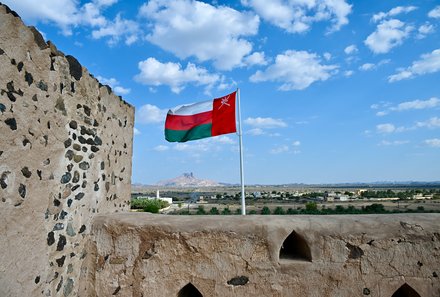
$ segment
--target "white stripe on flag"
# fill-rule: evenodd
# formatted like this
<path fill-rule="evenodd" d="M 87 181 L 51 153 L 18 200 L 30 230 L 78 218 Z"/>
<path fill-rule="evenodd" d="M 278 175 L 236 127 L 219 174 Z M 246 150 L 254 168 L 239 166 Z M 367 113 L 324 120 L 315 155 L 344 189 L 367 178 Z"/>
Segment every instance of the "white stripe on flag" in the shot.
<path fill-rule="evenodd" d="M 211 101 L 207 101 L 189 104 L 181 105 L 171 109 L 168 112 L 168 114 L 179 115 L 192 115 L 210 111 L 214 110 L 213 109 L 213 100 L 209 100 Z"/>

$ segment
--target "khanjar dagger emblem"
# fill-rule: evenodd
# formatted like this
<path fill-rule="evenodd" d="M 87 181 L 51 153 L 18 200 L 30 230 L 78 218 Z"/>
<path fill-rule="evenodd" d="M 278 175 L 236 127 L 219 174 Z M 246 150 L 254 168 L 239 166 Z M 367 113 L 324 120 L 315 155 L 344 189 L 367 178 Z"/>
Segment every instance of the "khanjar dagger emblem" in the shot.
<path fill-rule="evenodd" d="M 221 99 L 221 106 L 217 109 L 220 109 L 223 105 L 230 106 L 229 102 L 228 104 L 229 100 L 229 96 L 231 95 L 227 95 L 227 96 Z"/>

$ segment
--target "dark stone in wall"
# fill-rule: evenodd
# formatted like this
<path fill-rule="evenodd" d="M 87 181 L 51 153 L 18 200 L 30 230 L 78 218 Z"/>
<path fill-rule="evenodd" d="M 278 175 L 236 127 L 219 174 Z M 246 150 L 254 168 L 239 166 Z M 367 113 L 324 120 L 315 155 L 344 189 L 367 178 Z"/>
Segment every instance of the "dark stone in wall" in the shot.
<path fill-rule="evenodd" d="M 66 256 L 64 254 L 61 258 L 57 259 L 56 260 L 58 267 L 63 267 Z"/>
<path fill-rule="evenodd" d="M 79 182 L 80 176 L 79 172 L 75 170 L 74 172 L 74 176 L 73 177 L 72 182 L 75 183 Z"/>
<path fill-rule="evenodd" d="M 5 53 L 0 47 L 0 55 L 3 55 Z"/>
<path fill-rule="evenodd" d="M 36 86 L 43 91 L 48 91 L 48 87 L 46 83 L 44 81 L 40 80 L 37 84 Z"/>
<path fill-rule="evenodd" d="M 55 243 L 54 232 L 52 231 L 48 233 L 47 242 L 48 245 L 50 246 Z"/>
<path fill-rule="evenodd" d="M 17 130 L 17 124 L 15 118 L 9 118 L 5 120 L 5 123 L 9 126 L 11 130 Z"/>
<path fill-rule="evenodd" d="M 36 285 L 37 284 L 40 282 L 40 276 L 37 276 L 34 281 Z"/>
<path fill-rule="evenodd" d="M 64 143 L 65 148 L 67 148 L 72 144 L 72 140 L 71 139 L 67 139 Z"/>
<path fill-rule="evenodd" d="M 0 112 L 3 113 L 5 112 L 6 108 L 6 106 L 4 104 L 0 103 Z"/>
<path fill-rule="evenodd" d="M 346 247 L 348 248 L 350 252 L 348 258 L 351 259 L 357 259 L 363 256 L 364 254 L 363 250 L 357 246 L 351 245 L 350 243 L 346 243 Z"/>
<path fill-rule="evenodd" d="M 102 140 L 97 136 L 95 136 L 94 140 L 94 144 L 97 145 L 102 145 Z"/>
<path fill-rule="evenodd" d="M 24 65 L 23 62 L 19 62 L 17 66 L 18 71 L 21 72 L 22 69 Z"/>
<path fill-rule="evenodd" d="M 7 182 L 8 178 L 8 175 L 11 173 L 8 171 L 6 171 L 2 173 L 0 177 L 0 185 L 2 189 L 4 189 L 8 186 Z"/>
<path fill-rule="evenodd" d="M 28 84 L 30 86 L 33 82 L 33 77 L 31 73 L 28 73 L 26 70 L 25 75 L 25 80 Z"/>
<path fill-rule="evenodd" d="M 67 172 L 61 177 L 61 183 L 64 184 L 68 183 L 70 181 L 72 177 L 71 173 Z"/>
<path fill-rule="evenodd" d="M 63 230 L 64 228 L 64 224 L 62 223 L 56 223 L 54 226 L 52 231 L 56 231 Z"/>
<path fill-rule="evenodd" d="M 88 170 L 90 166 L 88 162 L 83 161 L 83 163 L 82 161 L 79 165 L 79 168 L 83 170 Z"/>
<path fill-rule="evenodd" d="M 21 170 L 21 171 L 24 177 L 25 176 L 26 178 L 30 178 L 32 174 L 31 170 L 30 172 L 28 168 L 29 167 L 23 167 Z"/>
<path fill-rule="evenodd" d="M 62 99 L 61 97 L 57 99 L 57 103 L 55 104 L 55 108 L 61 111 L 62 111 L 63 115 L 67 115 L 66 106 L 65 107 L 64 102 L 63 97 Z"/>
<path fill-rule="evenodd" d="M 34 36 L 34 40 L 36 44 L 37 44 L 39 48 L 43 50 L 44 49 L 48 48 L 48 46 L 45 41 L 42 35 L 41 34 L 35 27 L 31 26 L 29 27 L 32 32 Z"/>
<path fill-rule="evenodd" d="M 63 292 L 64 296 L 66 296 L 66 297 L 70 295 L 72 291 L 74 286 L 74 282 L 73 279 L 69 278 L 68 278 L 64 287 Z"/>
<path fill-rule="evenodd" d="M 20 184 L 19 187 L 18 191 L 20 196 L 24 199 L 26 196 L 26 186 L 22 184 Z"/>
<path fill-rule="evenodd" d="M 69 127 L 73 129 L 77 129 L 78 126 L 76 121 L 72 120 L 69 124 Z"/>
<path fill-rule="evenodd" d="M 79 193 L 75 196 L 75 200 L 81 200 L 84 196 L 85 195 L 82 191 L 81 193 Z"/>
<path fill-rule="evenodd" d="M 60 235 L 59 238 L 57 245 L 57 249 L 55 250 L 60 251 L 61 251 L 65 248 L 64 247 L 66 244 L 67 243 L 66 238 L 64 235 Z"/>
<path fill-rule="evenodd" d="M 72 150 L 68 150 L 65 155 L 66 158 L 70 160 L 72 160 L 74 156 L 74 152 Z"/>
<path fill-rule="evenodd" d="M 77 59 L 70 55 L 67 55 L 66 58 L 69 64 L 70 74 L 73 77 L 78 81 L 82 76 L 82 67 L 80 63 L 79 63 Z"/>
<path fill-rule="evenodd" d="M 239 277 L 235 277 L 228 281 L 227 284 L 231 285 L 236 286 L 246 285 L 249 281 L 249 278 L 245 276 L 237 276 Z"/>
<path fill-rule="evenodd" d="M 83 224 L 80 228 L 79 232 L 77 233 L 81 233 L 80 234 L 84 232 L 86 230 L 86 226 L 84 225 Z"/>
<path fill-rule="evenodd" d="M 63 220 L 64 220 L 68 213 L 63 210 L 63 212 L 62 210 L 59 216 L 60 219 Z"/>

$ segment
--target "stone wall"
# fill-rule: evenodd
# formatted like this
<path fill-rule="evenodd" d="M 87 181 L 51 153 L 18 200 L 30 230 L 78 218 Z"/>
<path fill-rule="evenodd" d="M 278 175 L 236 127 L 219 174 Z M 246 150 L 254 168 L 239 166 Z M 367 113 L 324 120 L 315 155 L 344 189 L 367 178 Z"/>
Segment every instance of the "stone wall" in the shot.
<path fill-rule="evenodd" d="M 109 87 L 101 85 L 74 57 L 62 54 L 51 42 L 46 43 L 39 32 L 34 28 L 25 26 L 15 12 L 0 3 L 0 235 L 0 296 L 77 296 L 82 263 L 87 257 L 86 247 L 92 218 L 97 214 L 125 211 L 129 209 L 134 108 L 115 95 Z"/>
<path fill-rule="evenodd" d="M 132 213 L 97 216 L 92 226 L 90 251 L 92 256 L 84 267 L 90 272 L 84 280 L 85 296 L 152 296 L 156 297 L 215 296 L 267 296 L 296 296 L 345 297 L 360 296 L 383 297 L 440 297 L 440 214 L 422 214 L 315 216 L 166 216 Z"/>

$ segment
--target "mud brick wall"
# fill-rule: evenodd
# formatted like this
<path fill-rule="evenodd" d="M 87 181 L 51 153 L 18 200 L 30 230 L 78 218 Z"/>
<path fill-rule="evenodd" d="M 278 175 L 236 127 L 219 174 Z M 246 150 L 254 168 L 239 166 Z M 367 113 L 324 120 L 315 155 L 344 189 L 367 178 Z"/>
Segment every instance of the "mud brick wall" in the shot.
<path fill-rule="evenodd" d="M 46 43 L 39 32 L 34 28 L 25 26 L 17 14 L 4 5 L 0 5 L 0 235 L 0 296 L 77 296 L 82 263 L 88 256 L 85 248 L 92 220 L 95 215 L 129 210 L 134 108 L 112 93 L 110 88 L 102 85 L 73 57 L 62 53 L 50 42 Z"/>
<path fill-rule="evenodd" d="M 118 214 L 96 216 L 92 227 L 89 262 L 83 264 L 90 273 L 83 281 L 86 289 L 83 296 L 185 297 L 189 296 L 222 297 L 234 296 L 247 297 L 317 297 L 435 297 L 440 296 L 440 214 L 310 216 L 161 216 L 142 213 Z"/>

